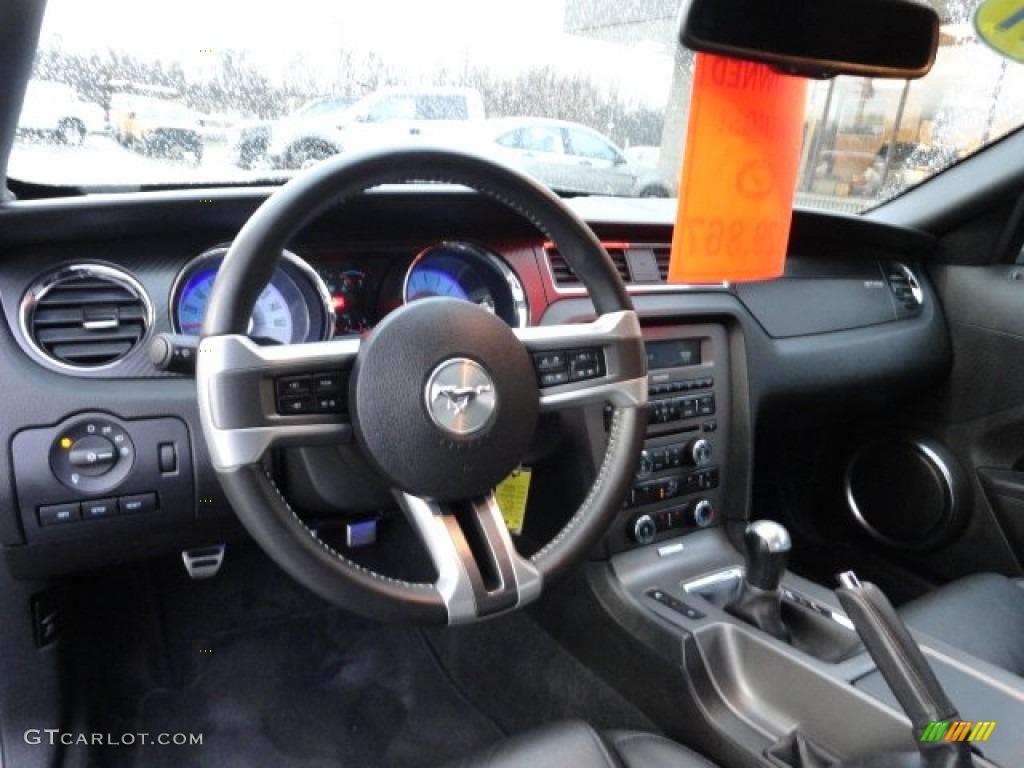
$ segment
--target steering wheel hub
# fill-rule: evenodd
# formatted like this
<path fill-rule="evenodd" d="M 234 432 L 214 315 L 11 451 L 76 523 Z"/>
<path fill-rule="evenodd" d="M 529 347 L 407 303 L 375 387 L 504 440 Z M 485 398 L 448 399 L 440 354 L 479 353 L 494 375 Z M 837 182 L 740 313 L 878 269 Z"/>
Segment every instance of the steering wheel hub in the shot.
<path fill-rule="evenodd" d="M 355 365 L 350 397 L 357 439 L 380 472 L 396 487 L 412 494 L 442 500 L 464 499 L 486 493 L 513 470 L 528 450 L 539 411 L 539 393 L 529 355 L 505 322 L 473 303 L 447 298 L 434 298 L 417 301 L 390 314 L 362 345 Z"/>
<path fill-rule="evenodd" d="M 467 358 L 454 358 L 441 363 L 430 376 L 425 392 L 426 406 L 435 425 L 443 432 L 456 439 L 469 437 L 482 431 L 492 424 L 497 405 L 493 381 L 488 372 L 476 362 Z"/>

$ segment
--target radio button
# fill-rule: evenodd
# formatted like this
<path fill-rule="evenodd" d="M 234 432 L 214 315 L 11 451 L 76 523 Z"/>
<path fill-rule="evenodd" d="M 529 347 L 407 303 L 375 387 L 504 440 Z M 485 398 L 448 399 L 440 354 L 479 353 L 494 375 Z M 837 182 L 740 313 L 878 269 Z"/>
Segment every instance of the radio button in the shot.
<path fill-rule="evenodd" d="M 710 501 L 706 499 L 700 499 L 694 506 L 692 515 L 694 525 L 699 528 L 705 528 L 709 526 L 714 522 L 715 512 L 714 508 Z"/>
<path fill-rule="evenodd" d="M 667 466 L 666 459 L 666 454 L 665 450 L 659 449 L 650 452 L 651 462 L 653 471 L 656 472 L 664 470 Z"/>
<path fill-rule="evenodd" d="M 636 474 L 637 478 L 645 478 L 651 474 L 653 470 L 653 460 L 650 452 L 644 449 L 641 453 Z"/>
<path fill-rule="evenodd" d="M 657 526 L 653 518 L 649 515 L 642 515 L 634 521 L 631 531 L 631 536 L 637 543 L 646 545 L 654 541 L 657 534 Z"/>
<path fill-rule="evenodd" d="M 688 465 L 699 467 L 703 467 L 710 464 L 713 454 L 713 448 L 711 442 L 702 438 L 697 438 L 686 445 L 683 458 Z"/>

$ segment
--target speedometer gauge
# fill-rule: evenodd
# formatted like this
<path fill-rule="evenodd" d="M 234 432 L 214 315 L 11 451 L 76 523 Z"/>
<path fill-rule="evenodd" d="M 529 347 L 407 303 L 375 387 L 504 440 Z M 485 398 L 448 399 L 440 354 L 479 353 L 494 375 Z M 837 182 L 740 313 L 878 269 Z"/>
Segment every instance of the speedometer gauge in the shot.
<path fill-rule="evenodd" d="M 402 300 L 406 303 L 428 297 L 449 297 L 473 302 L 502 318 L 511 327 L 523 327 L 529 322 L 525 294 L 519 280 L 505 262 L 492 252 L 472 244 L 457 242 L 446 242 L 425 249 L 415 259 L 405 275 Z"/>
<path fill-rule="evenodd" d="M 284 344 L 329 339 L 333 321 L 333 313 L 324 284 L 312 269 L 298 257 L 286 251 L 274 272 L 270 282 L 258 296 L 248 325 L 248 335 L 255 340 Z M 202 254 L 187 265 L 179 275 L 172 290 L 170 312 L 174 331 L 185 335 L 198 336 L 214 281 L 227 251 L 227 247 L 218 247 Z"/>
<path fill-rule="evenodd" d="M 264 290 L 258 298 L 249 324 L 248 333 L 251 337 L 270 339 L 282 344 L 292 343 L 295 323 L 290 309 L 279 287 L 271 283 Z M 183 334 L 190 335 L 199 335 L 202 319 L 212 286 L 216 276 L 216 271 L 205 271 L 196 275 L 186 283 L 181 292 L 177 306 L 177 320 Z"/>

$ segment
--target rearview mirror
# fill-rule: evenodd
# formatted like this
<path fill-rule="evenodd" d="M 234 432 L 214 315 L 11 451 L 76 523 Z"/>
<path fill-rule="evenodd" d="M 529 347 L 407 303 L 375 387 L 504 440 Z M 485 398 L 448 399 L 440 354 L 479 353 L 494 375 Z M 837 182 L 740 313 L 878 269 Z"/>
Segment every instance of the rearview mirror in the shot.
<path fill-rule="evenodd" d="M 882 78 L 914 79 L 925 75 L 933 64 L 939 40 L 939 17 L 932 8 L 907 0 L 693 0 L 683 11 L 680 34 L 680 43 L 696 51 L 765 63 L 785 73 L 820 78 L 843 74 Z"/>

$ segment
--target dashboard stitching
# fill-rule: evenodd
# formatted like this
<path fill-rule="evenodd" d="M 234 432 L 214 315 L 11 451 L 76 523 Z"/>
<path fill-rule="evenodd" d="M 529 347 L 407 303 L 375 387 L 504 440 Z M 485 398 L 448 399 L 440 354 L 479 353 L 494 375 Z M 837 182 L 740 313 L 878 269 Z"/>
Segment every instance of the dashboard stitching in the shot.
<path fill-rule="evenodd" d="M 536 563 L 556 548 L 565 538 L 582 520 L 593 505 L 595 497 L 603 491 L 606 478 L 610 469 L 610 465 L 616 452 L 616 445 L 623 429 L 622 422 L 623 409 L 615 408 L 612 417 L 609 432 L 608 443 L 604 457 L 596 479 L 587 496 L 571 519 L 565 526 L 553 539 L 530 558 L 531 562 Z"/>
<path fill-rule="evenodd" d="M 362 566 L 349 559 L 317 537 L 314 533 L 296 513 L 282 493 L 275 481 L 265 467 L 261 467 L 269 483 L 287 510 L 298 524 L 324 549 L 340 561 L 343 565 L 380 581 L 409 589 L 424 591 L 434 590 L 434 585 L 420 582 L 410 582 L 385 576 Z"/>

